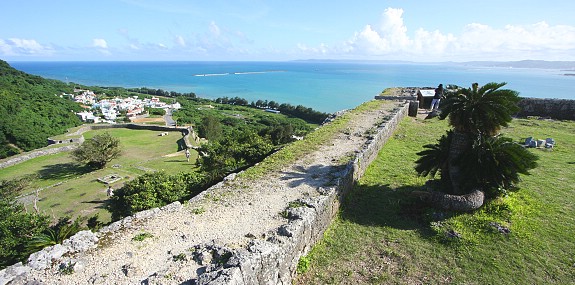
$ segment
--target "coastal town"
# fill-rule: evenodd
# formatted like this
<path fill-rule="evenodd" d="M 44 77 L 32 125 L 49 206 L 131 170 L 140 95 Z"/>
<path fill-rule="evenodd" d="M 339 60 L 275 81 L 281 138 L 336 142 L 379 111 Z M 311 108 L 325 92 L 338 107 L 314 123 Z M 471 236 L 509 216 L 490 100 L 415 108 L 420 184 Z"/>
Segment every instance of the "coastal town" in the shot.
<path fill-rule="evenodd" d="M 170 104 L 161 101 L 159 97 L 155 97 L 140 99 L 138 95 L 124 98 L 116 97 L 112 99 L 103 99 L 99 100 L 97 95 L 92 90 L 74 89 L 74 94 L 62 94 L 62 97 L 69 97 L 83 106 L 86 110 L 81 112 L 76 113 L 83 122 L 92 123 L 115 123 L 119 116 L 125 113 L 125 118 L 131 119 L 145 114 L 145 108 L 172 109 L 180 109 L 181 105 L 177 102 Z"/>

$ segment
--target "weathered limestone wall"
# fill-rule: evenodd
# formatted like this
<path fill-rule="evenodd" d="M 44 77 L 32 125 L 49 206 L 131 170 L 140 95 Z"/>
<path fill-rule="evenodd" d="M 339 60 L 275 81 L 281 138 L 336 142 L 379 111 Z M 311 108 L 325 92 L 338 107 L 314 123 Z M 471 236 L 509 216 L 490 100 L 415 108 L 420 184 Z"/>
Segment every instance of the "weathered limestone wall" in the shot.
<path fill-rule="evenodd" d="M 187 128 L 183 127 L 175 127 L 155 125 L 139 124 L 128 123 L 126 124 L 110 124 L 94 125 L 88 126 L 90 129 L 95 130 L 105 129 L 112 128 L 123 128 L 143 130 L 164 131 L 187 131 Z"/>
<path fill-rule="evenodd" d="M 53 147 L 48 147 L 29 152 L 15 156 L 11 157 L 5 159 L 0 162 L 0 169 L 2 169 L 14 165 L 21 163 L 30 159 L 46 155 L 53 154 L 65 151 L 69 151 L 74 149 L 78 146 L 75 144 L 73 145 L 67 145 L 60 147 L 55 148 Z"/>
<path fill-rule="evenodd" d="M 57 140 L 59 139 L 48 138 L 48 143 L 49 145 L 58 144 L 68 144 L 73 143 L 82 144 L 84 141 L 85 140 L 83 136 L 78 137 L 80 138 L 75 138 L 63 139 Z"/>
<path fill-rule="evenodd" d="M 206 271 L 198 276 L 197 284 L 291 284 L 300 257 L 308 253 L 312 246 L 320 239 L 337 212 L 341 199 L 345 193 L 351 190 L 358 178 L 362 177 L 370 163 L 375 159 L 379 151 L 391 136 L 400 122 L 407 114 L 409 104 L 407 102 L 403 107 L 399 108 L 391 118 L 378 127 L 377 132 L 370 141 L 366 143 L 363 149 L 356 157 L 341 173 L 338 183 L 332 187 L 319 189 L 322 195 L 315 197 L 310 197 L 300 200 L 306 206 L 288 209 L 289 222 L 281 227 L 266 240 L 254 240 L 247 249 L 232 250 L 232 257 L 223 265 L 219 267 L 208 267 Z"/>
<path fill-rule="evenodd" d="M 222 264 L 211 264 L 205 267 L 205 271 L 197 275 L 197 284 L 291 284 L 300 257 L 308 253 L 311 248 L 323 235 L 338 210 L 341 198 L 352 189 L 356 181 L 362 176 L 369 165 L 376 157 L 381 148 L 391 136 L 400 122 L 407 114 L 409 102 L 396 109 L 389 118 L 378 126 L 373 136 L 356 156 L 340 173 L 334 186 L 317 189 L 321 194 L 315 197 L 307 197 L 298 201 L 305 206 L 287 209 L 289 222 L 269 233 L 267 240 L 253 240 L 247 248 L 234 249 L 224 248 L 214 244 L 200 245 L 196 246 L 196 252 L 231 252 L 231 257 Z M 164 207 L 147 210 L 108 225 L 97 232 L 81 231 L 60 245 L 51 246 L 31 255 L 26 264 L 19 263 L 0 271 L 0 285 L 11 282 L 22 283 L 29 271 L 45 269 L 68 253 L 85 252 L 98 246 L 99 240 L 111 233 L 127 228 L 139 220 L 170 213 L 182 209 L 183 205 L 177 201 Z M 203 192 L 188 202 L 193 203 L 221 186 L 222 182 Z M 146 284 L 154 284 L 155 280 L 144 280 Z M 74 266 L 83 266 L 80 262 Z"/>
<path fill-rule="evenodd" d="M 128 228 L 139 220 L 148 219 L 160 214 L 168 214 L 172 212 L 180 210 L 183 206 L 180 202 L 175 202 L 160 208 L 155 208 L 137 213 L 133 216 L 128 217 L 104 227 L 95 233 L 88 230 L 81 231 L 63 242 L 64 243 L 48 247 L 30 255 L 26 264 L 18 263 L 8 267 L 0 271 L 0 285 L 12 283 L 37 284 L 44 284 L 38 283 L 23 281 L 28 273 L 34 270 L 44 270 L 48 268 L 67 254 L 71 254 L 80 252 L 84 252 L 97 247 L 99 241 L 109 233 L 119 231 L 124 228 Z M 74 270 L 79 270 L 84 265 L 80 262 L 74 265 Z"/>
<path fill-rule="evenodd" d="M 554 119 L 565 120 L 575 120 L 575 100 L 561 99 L 551 99 L 529 98 L 523 98 L 518 104 L 521 109 L 521 111 L 516 115 L 520 117 L 531 116 L 535 116 L 546 117 Z"/>

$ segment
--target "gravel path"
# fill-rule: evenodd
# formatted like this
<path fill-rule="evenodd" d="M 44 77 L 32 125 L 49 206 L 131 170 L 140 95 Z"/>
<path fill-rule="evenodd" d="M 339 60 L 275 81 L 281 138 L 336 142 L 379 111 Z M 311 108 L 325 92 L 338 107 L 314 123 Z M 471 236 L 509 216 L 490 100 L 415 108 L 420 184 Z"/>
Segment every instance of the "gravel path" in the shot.
<path fill-rule="evenodd" d="M 123 229 L 101 239 L 98 248 L 72 257 L 81 265 L 70 275 L 61 274 L 57 268 L 41 271 L 32 271 L 26 281 L 36 280 L 46 284 L 138 284 L 152 276 L 160 276 L 156 284 L 191 284 L 201 266 L 191 259 L 194 245 L 214 242 L 232 248 L 244 247 L 253 239 L 261 239 L 288 221 L 280 215 L 290 202 L 302 197 L 318 195 L 317 188 L 331 182 L 331 173 L 338 170 L 343 161 L 348 161 L 353 153 L 361 148 L 368 138 L 366 133 L 390 114 L 391 110 L 398 106 L 397 102 L 381 103 L 381 109 L 350 113 L 352 117 L 344 131 L 322 145 L 319 150 L 299 159 L 293 164 L 279 171 L 267 174 L 265 178 L 254 181 L 246 181 L 240 178 L 223 183 L 177 211 L 170 213 L 162 213 L 150 219 L 134 221 L 131 228 Z M 141 241 L 132 240 L 140 233 L 147 233 L 149 237 Z"/>

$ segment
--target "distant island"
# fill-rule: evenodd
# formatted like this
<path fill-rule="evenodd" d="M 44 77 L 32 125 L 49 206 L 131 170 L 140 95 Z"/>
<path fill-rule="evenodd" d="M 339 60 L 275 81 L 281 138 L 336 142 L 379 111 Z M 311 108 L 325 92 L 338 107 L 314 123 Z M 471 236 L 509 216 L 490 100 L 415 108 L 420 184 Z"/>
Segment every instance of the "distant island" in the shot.
<path fill-rule="evenodd" d="M 533 60 L 524 60 L 520 61 L 509 61 L 505 62 L 491 61 L 479 61 L 463 62 L 459 64 L 476 66 L 491 67 L 521 68 L 529 68 L 550 69 L 575 70 L 575 61 L 555 61 Z"/>
<path fill-rule="evenodd" d="M 429 64 L 449 64 L 469 66 L 490 67 L 517 68 L 527 68 L 550 69 L 558 69 L 566 71 L 575 71 L 575 61 L 556 61 L 534 60 L 522 60 L 520 61 L 477 61 L 455 62 L 429 62 Z M 306 60 L 297 60 L 295 61 L 308 62 L 335 62 L 358 63 L 401 64 L 426 64 L 423 62 L 419 62 L 395 60 L 346 60 L 324 59 L 308 59 Z M 574 75 L 572 74 L 564 74 L 567 75 Z"/>

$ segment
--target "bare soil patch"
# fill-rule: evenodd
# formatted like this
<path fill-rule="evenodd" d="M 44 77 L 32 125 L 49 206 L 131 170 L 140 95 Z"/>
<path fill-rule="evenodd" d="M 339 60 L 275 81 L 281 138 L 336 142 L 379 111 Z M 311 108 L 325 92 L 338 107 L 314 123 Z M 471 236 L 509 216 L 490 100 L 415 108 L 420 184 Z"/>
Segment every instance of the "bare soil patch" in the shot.
<path fill-rule="evenodd" d="M 162 118 L 135 118 L 130 120 L 134 123 L 149 123 L 160 122 L 164 122 L 166 121 Z"/>

